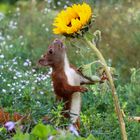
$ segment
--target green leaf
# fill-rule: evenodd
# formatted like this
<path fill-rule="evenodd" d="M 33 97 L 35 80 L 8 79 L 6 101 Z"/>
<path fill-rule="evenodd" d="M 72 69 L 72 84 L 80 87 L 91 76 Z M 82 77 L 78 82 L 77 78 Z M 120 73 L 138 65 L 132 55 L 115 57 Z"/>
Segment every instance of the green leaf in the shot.
<path fill-rule="evenodd" d="M 30 138 L 30 134 L 26 133 L 25 134 L 21 133 L 18 133 L 14 135 L 13 140 L 32 140 Z M 34 138 L 34 140 L 35 140 L 35 139 Z"/>
<path fill-rule="evenodd" d="M 37 124 L 39 125 L 36 125 L 32 131 L 32 134 L 40 138 L 44 138 L 47 137 L 50 132 L 50 129 L 46 127 L 46 126 L 42 124 Z"/>
<path fill-rule="evenodd" d="M 6 128 L 4 127 L 0 127 L 0 132 L 7 132 Z"/>
<path fill-rule="evenodd" d="M 39 138 L 45 138 L 49 136 L 49 135 L 53 135 L 57 134 L 57 131 L 55 129 L 54 130 L 52 126 L 48 125 L 46 126 L 40 123 L 41 124 L 36 125 L 33 129 L 31 133 L 32 134 L 38 137 Z"/>
<path fill-rule="evenodd" d="M 99 140 L 97 139 L 91 134 L 85 139 L 88 140 Z"/>
<path fill-rule="evenodd" d="M 84 76 L 92 80 L 93 81 L 100 81 L 100 77 L 98 75 L 94 75 L 96 74 L 96 71 L 97 65 L 93 65 L 99 63 L 99 61 L 95 61 L 93 62 L 82 66 L 77 70 L 80 71 L 83 75 Z"/>
<path fill-rule="evenodd" d="M 79 70 L 84 76 L 91 77 L 92 76 L 91 63 L 90 64 L 84 65 L 79 68 Z"/>
<path fill-rule="evenodd" d="M 92 41 L 94 38 L 95 37 L 94 34 L 89 31 L 90 32 L 86 32 L 85 36 L 89 39 L 88 40 Z"/>
<path fill-rule="evenodd" d="M 3 131 L 4 127 L 1 127 L 0 130 L 0 132 Z"/>

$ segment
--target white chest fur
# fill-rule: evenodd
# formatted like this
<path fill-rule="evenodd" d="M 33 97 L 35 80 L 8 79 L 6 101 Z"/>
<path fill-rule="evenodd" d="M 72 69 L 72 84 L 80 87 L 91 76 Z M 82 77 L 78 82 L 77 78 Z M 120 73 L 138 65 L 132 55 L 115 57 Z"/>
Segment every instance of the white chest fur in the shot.
<path fill-rule="evenodd" d="M 70 115 L 72 123 L 75 123 L 77 121 L 79 114 L 80 116 L 81 104 L 81 96 L 80 94 L 82 93 L 78 92 L 75 92 L 74 94 L 73 92 L 72 99 L 70 110 Z M 75 70 L 70 67 L 69 64 L 67 57 L 66 55 L 65 58 L 64 70 L 67 77 L 68 83 L 72 86 L 79 86 L 80 84 L 80 75 L 77 74 Z"/>

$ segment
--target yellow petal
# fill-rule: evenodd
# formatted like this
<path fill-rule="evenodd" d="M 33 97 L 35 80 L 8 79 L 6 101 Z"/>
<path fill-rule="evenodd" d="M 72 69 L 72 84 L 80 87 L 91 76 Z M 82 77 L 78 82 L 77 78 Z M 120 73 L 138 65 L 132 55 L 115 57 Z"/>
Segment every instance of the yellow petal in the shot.
<path fill-rule="evenodd" d="M 57 34 L 62 34 L 66 33 L 67 34 L 71 34 L 76 32 L 82 28 L 82 26 L 86 25 L 90 19 L 92 14 L 92 12 L 91 8 L 88 4 L 84 3 L 82 4 L 75 4 L 70 7 L 69 6 L 66 10 L 62 10 L 57 16 L 54 20 L 53 26 L 55 26 L 55 28 L 53 30 L 54 33 Z"/>

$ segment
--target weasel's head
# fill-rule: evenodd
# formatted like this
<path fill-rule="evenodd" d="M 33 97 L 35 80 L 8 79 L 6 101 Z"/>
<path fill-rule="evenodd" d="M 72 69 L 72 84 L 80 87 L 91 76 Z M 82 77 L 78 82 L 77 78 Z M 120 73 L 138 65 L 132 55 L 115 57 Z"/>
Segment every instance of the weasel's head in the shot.
<path fill-rule="evenodd" d="M 47 51 L 39 61 L 38 61 L 40 65 L 45 66 L 49 66 L 53 67 L 57 65 L 62 64 L 64 63 L 64 59 L 66 51 L 65 47 L 62 41 L 58 39 L 55 39 L 50 46 L 49 46 Z"/>

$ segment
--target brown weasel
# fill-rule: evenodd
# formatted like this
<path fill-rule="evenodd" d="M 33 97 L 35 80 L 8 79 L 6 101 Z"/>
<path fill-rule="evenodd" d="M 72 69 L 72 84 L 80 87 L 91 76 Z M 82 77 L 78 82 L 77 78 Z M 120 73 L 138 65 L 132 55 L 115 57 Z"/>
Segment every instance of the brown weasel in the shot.
<path fill-rule="evenodd" d="M 66 110 L 69 112 L 64 114 L 65 117 L 70 117 L 71 121 L 76 127 L 78 130 L 80 126 L 79 122 L 79 118 L 81 107 L 81 92 L 84 92 L 88 90 L 84 87 L 80 86 L 82 84 L 87 83 L 91 83 L 91 81 L 90 81 L 81 75 L 76 69 L 76 68 L 70 65 L 68 60 L 65 47 L 61 40 L 57 39 L 53 41 L 53 42 L 48 48 L 48 49 L 45 55 L 38 61 L 40 65 L 44 66 L 48 66 L 52 67 L 52 75 L 51 73 L 52 78 L 53 86 L 56 97 L 58 100 L 62 100 L 66 103 L 65 104 L 64 110 Z"/>

